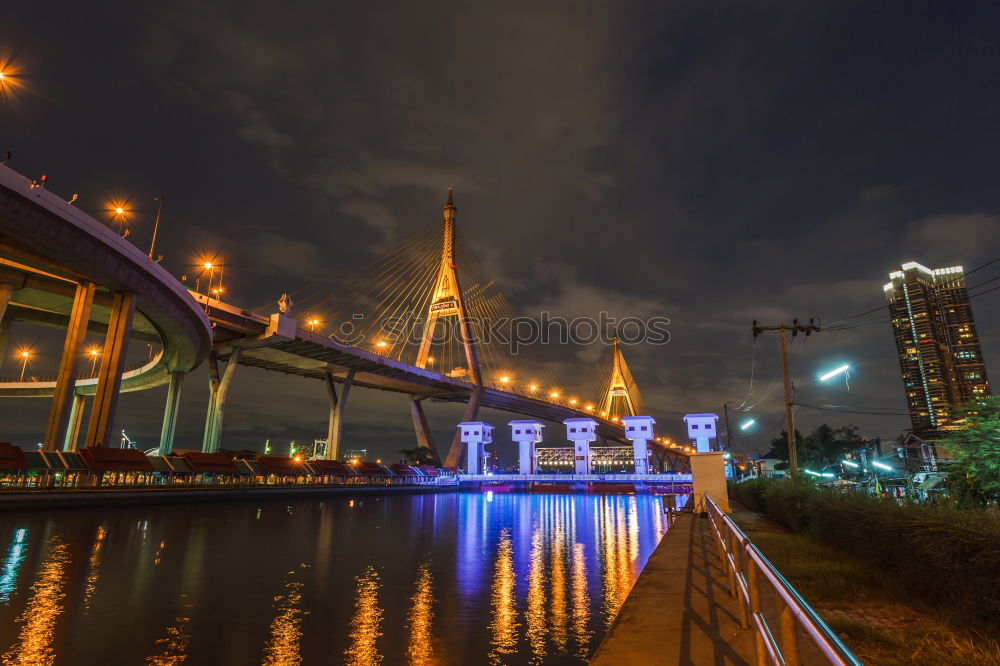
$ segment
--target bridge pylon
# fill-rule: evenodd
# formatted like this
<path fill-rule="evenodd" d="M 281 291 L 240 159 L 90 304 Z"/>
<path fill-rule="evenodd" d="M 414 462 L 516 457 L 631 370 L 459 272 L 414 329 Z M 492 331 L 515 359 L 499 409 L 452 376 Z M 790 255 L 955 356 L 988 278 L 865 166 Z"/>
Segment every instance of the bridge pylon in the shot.
<path fill-rule="evenodd" d="M 434 292 L 426 313 L 424 327 L 415 365 L 426 370 L 437 325 L 441 319 L 454 319 L 455 329 L 460 337 L 467 367 L 466 377 L 476 386 L 471 394 L 463 416 L 465 422 L 473 421 L 477 416 L 483 382 L 479 360 L 466 309 L 463 291 L 457 272 L 455 249 L 455 221 L 457 210 L 453 198 L 453 188 L 449 188 L 447 203 L 443 206 L 441 260 L 436 279 Z M 460 434 L 456 432 L 444 462 L 445 466 L 456 467 L 460 460 L 463 447 Z"/>
<path fill-rule="evenodd" d="M 605 372 L 601 390 L 596 401 L 601 416 L 610 419 L 620 419 L 624 416 L 637 416 L 645 414 L 645 407 L 637 385 L 621 351 L 619 339 L 616 335 L 613 339 L 609 363 Z"/>

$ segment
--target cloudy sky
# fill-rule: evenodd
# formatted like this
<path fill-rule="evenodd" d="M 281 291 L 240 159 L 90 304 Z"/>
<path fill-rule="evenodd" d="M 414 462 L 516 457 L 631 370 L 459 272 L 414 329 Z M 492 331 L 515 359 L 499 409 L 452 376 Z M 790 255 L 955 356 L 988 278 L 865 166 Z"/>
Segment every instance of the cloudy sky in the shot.
<path fill-rule="evenodd" d="M 14 60 L 25 85 L 0 103 L 0 148 L 14 151 L 12 167 L 30 176 L 48 172 L 53 191 L 80 194 L 79 206 L 97 214 L 110 193 L 130 193 L 137 208 L 135 242 L 147 243 L 153 195 L 167 195 L 160 241 L 166 266 L 180 276 L 205 249 L 224 256 L 229 300 L 252 308 L 337 271 L 339 266 L 437 222 L 447 186 L 456 187 L 459 224 L 519 313 L 669 316 L 672 341 L 624 349 L 650 409 L 667 434 L 681 435 L 680 415 L 708 411 L 747 397 L 754 345 L 749 323 L 817 317 L 830 321 L 878 306 L 887 273 L 904 261 L 975 267 L 999 255 L 1000 191 L 996 186 L 998 76 L 997 9 L 992 3 L 854 2 L 456 2 L 284 3 L 222 0 L 215 2 L 16 2 L 0 24 L 0 52 Z M 905 407 L 889 324 L 814 335 L 791 353 L 801 402 L 867 410 Z M 325 396 L 320 383 L 240 369 L 227 411 L 223 447 L 259 447 L 325 435 Z M 345 443 L 386 456 L 413 441 L 406 398 L 360 390 L 352 394 Z M 776 338 L 758 340 L 752 414 L 765 426 L 738 445 L 760 447 L 779 430 L 780 390 L 766 394 L 778 368 Z M 126 395 L 117 421 L 143 444 L 156 443 L 165 390 Z M 540 350 L 567 386 L 596 389 L 595 349 L 565 347 Z M 3 435 L 23 444 L 37 440 L 45 422 L 45 401 L 0 402 Z M 200 367 L 186 383 L 177 446 L 200 444 L 208 374 Z M 896 437 L 908 418 L 800 411 L 799 425 L 856 423 L 870 436 Z M 974 301 L 988 367 L 1000 356 L 998 297 L 992 293 Z M 41 365 L 58 353 L 59 339 L 16 326 L 11 341 L 36 344 Z M 857 363 L 849 383 L 814 384 L 817 372 L 837 362 Z M 428 408 L 440 443 L 449 436 L 459 411 L 433 404 Z M 975 275 L 985 281 L 1000 270 L 992 267 Z M 510 415 L 484 412 L 496 424 Z"/>

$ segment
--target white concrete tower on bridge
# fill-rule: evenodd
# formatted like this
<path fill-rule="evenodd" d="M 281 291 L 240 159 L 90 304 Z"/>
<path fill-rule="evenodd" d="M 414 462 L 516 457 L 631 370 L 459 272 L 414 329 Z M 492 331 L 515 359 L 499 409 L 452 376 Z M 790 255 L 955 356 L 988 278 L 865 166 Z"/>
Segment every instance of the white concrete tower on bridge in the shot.
<path fill-rule="evenodd" d="M 485 422 L 462 422 L 458 424 L 460 441 L 466 445 L 467 457 L 467 465 L 466 470 L 467 474 L 483 474 L 485 457 L 484 445 L 492 442 L 492 436 L 493 426 Z"/>
<path fill-rule="evenodd" d="M 590 443 L 596 439 L 596 431 L 597 423 L 594 419 L 586 418 L 570 418 L 563 421 L 567 430 L 567 436 L 574 444 L 575 474 L 589 474 L 591 469 Z"/>
<path fill-rule="evenodd" d="M 536 473 L 535 445 L 542 441 L 542 430 L 544 426 L 541 422 L 533 420 L 513 420 L 509 422 L 512 439 L 519 443 L 519 474 L 532 474 Z"/>
<path fill-rule="evenodd" d="M 689 437 L 696 443 L 696 448 L 699 453 L 711 451 L 710 440 L 717 437 L 717 429 L 716 424 L 719 417 L 715 414 L 708 414 L 689 414 L 684 416 L 683 419 L 687 425 Z"/>
<path fill-rule="evenodd" d="M 653 438 L 653 427 L 655 420 L 649 416 L 624 416 L 621 418 L 625 431 L 625 436 L 633 442 L 633 449 L 634 469 L 636 474 L 649 474 L 649 466 L 647 442 Z"/>

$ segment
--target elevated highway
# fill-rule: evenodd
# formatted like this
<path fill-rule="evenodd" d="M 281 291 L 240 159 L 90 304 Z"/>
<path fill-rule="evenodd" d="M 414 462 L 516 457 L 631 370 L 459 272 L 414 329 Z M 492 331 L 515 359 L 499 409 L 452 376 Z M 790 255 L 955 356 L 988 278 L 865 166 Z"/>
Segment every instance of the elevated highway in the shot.
<path fill-rule="evenodd" d="M 53 402 L 43 446 L 49 450 L 64 447 L 75 448 L 83 395 L 95 396 L 86 436 L 86 446 L 108 444 L 118 393 L 122 390 L 136 390 L 170 382 L 175 414 L 181 377 L 207 359 L 212 343 L 210 324 L 203 310 L 172 275 L 119 234 L 45 188 L 6 167 L 0 165 L 0 319 L 0 352 L 4 352 L 11 320 L 64 328 L 67 334 L 56 377 L 39 381 L 0 381 L 0 397 L 27 396 L 52 396 Z M 104 334 L 101 368 L 96 377 L 80 379 L 83 339 L 89 333 Z M 135 368 L 127 369 L 126 352 L 130 338 L 159 346 L 159 354 Z"/>

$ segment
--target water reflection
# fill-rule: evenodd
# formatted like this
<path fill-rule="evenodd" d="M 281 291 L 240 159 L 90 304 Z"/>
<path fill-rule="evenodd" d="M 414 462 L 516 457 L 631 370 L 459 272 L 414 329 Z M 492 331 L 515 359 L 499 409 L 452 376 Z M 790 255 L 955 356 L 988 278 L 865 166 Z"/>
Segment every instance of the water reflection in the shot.
<path fill-rule="evenodd" d="M 409 644 L 407 650 L 407 661 L 412 666 L 424 666 L 433 663 L 432 625 L 433 613 L 433 594 L 432 579 L 428 563 L 424 563 L 419 566 L 415 592 L 411 599 L 411 606 L 408 616 L 410 631 Z"/>
<path fill-rule="evenodd" d="M 437 496 L 369 498 L 350 507 L 349 500 L 268 504 L 262 512 L 256 505 L 209 505 L 193 513 L 153 507 L 129 507 L 114 511 L 47 512 L 44 516 L 0 514 L 0 532 L 8 538 L 0 567 L 0 645 L 0 664 L 120 663 L 174 666 L 187 663 L 292 665 L 305 663 L 396 664 L 455 666 L 477 663 L 561 666 L 584 663 L 620 609 L 640 569 L 662 535 L 662 505 L 658 498 L 619 496 L 496 494 L 457 493 Z M 279 561 L 304 562 L 292 572 L 263 575 Z M 251 636 L 249 640 L 220 639 L 222 628 L 227 636 Z M 167 608 L 181 591 L 183 606 Z M 133 640 L 122 640 L 124 627 Z"/>
<path fill-rule="evenodd" d="M 546 652 L 546 616 L 545 612 L 546 598 L 544 561 L 542 549 L 542 541 L 540 531 L 536 528 L 532 535 L 528 579 L 528 593 L 526 617 L 526 633 L 533 657 L 532 663 L 540 663 Z"/>
<path fill-rule="evenodd" d="M 492 620 L 490 627 L 492 649 L 489 654 L 491 664 L 502 664 L 501 655 L 512 654 L 515 650 L 518 639 L 518 623 L 515 602 L 515 574 L 513 560 L 513 553 L 509 530 L 505 528 L 501 531 L 495 565 L 492 592 Z"/>
<path fill-rule="evenodd" d="M 263 666 L 296 666 L 302 662 L 300 647 L 302 632 L 300 627 L 302 614 L 301 605 L 303 583 L 296 580 L 286 581 L 284 592 L 273 598 L 277 612 L 270 626 L 270 639 L 265 649 Z M 295 575 L 296 571 L 290 571 L 288 575 Z"/>
<path fill-rule="evenodd" d="M 100 557 L 102 548 L 106 534 L 105 529 L 103 525 L 99 525 L 91 551 L 88 563 L 87 574 L 84 592 L 83 608 L 89 608 L 91 599 L 95 591 L 97 582 L 99 577 Z"/>
<path fill-rule="evenodd" d="M 0 578 L 0 602 L 7 602 L 15 589 L 19 569 L 24 556 L 28 531 L 25 527 L 16 530 L 5 560 Z"/>
<path fill-rule="evenodd" d="M 357 586 L 355 594 L 355 614 L 351 621 L 350 646 L 345 652 L 347 666 L 366 666 L 379 664 L 383 657 L 378 653 L 377 641 L 381 634 L 382 610 L 377 600 L 380 588 L 379 575 L 370 565 L 361 576 L 356 577 Z"/>
<path fill-rule="evenodd" d="M 69 547 L 55 537 L 48 543 L 48 552 L 40 567 L 36 582 L 32 586 L 30 599 L 24 612 L 16 621 L 21 627 L 17 643 L 2 656 L 4 666 L 13 665 L 48 665 L 54 663 L 55 655 L 52 646 L 52 639 L 57 617 L 64 611 L 62 601 L 65 596 L 64 585 L 65 571 L 68 560 Z"/>
<path fill-rule="evenodd" d="M 574 543 L 572 553 L 572 622 L 574 642 L 576 649 L 574 654 L 581 659 L 587 659 L 589 650 L 589 642 L 593 633 L 587 629 L 590 616 L 589 610 L 590 602 L 587 587 L 585 548 L 583 543 Z"/>
<path fill-rule="evenodd" d="M 146 662 L 149 666 L 178 666 L 184 663 L 187 656 L 186 652 L 190 636 L 186 631 L 186 626 L 190 619 L 189 617 L 177 617 L 174 624 L 166 629 L 166 636 L 155 641 L 161 651 L 159 655 L 147 657 Z"/>

